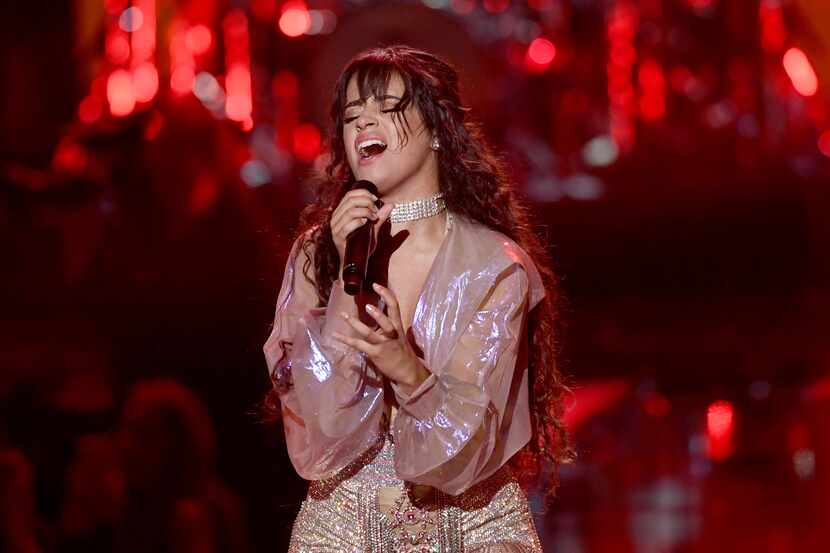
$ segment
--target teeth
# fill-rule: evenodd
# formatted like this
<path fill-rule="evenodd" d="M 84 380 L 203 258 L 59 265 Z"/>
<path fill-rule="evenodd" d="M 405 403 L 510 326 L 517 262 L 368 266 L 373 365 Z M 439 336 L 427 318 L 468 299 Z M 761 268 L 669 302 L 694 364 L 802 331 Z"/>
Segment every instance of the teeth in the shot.
<path fill-rule="evenodd" d="M 368 139 L 363 141 L 358 144 L 358 153 L 365 158 L 370 147 L 374 146 L 378 146 L 382 149 L 385 149 L 387 145 L 382 141 L 378 139 Z"/>

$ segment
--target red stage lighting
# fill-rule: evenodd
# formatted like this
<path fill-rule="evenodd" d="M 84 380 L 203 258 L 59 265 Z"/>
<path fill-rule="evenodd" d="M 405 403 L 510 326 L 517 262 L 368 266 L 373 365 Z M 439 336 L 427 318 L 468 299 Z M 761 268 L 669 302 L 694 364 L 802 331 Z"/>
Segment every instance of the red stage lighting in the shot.
<path fill-rule="evenodd" d="M 818 86 L 818 82 L 816 74 L 809 60 L 804 52 L 798 48 L 794 47 L 787 50 L 783 57 L 783 62 L 784 68 L 792 83 L 797 92 L 802 95 L 807 97 L 812 96 L 817 92 Z"/>
<path fill-rule="evenodd" d="M 554 59 L 556 54 L 556 50 L 555 46 L 550 40 L 543 38 L 536 38 L 530 44 L 527 50 L 525 58 L 525 64 L 528 70 L 538 72 L 546 70 L 550 65 Z"/>
<path fill-rule="evenodd" d="M 155 66 L 152 63 L 146 62 L 135 68 L 133 74 L 133 84 L 136 100 L 140 102 L 148 102 L 154 97 L 158 90 L 159 82 L 158 73 Z"/>
<path fill-rule="evenodd" d="M 321 146 L 321 136 L 319 131 L 315 125 L 311 124 L 304 124 L 297 127 L 294 132 L 294 152 L 298 159 L 307 162 L 311 162 L 319 155 Z"/>
<path fill-rule="evenodd" d="M 207 26 L 200 24 L 192 27 L 187 30 L 185 40 L 188 49 L 195 55 L 200 55 L 208 51 L 212 45 L 213 39 L 211 30 Z"/>
<path fill-rule="evenodd" d="M 709 405 L 706 415 L 706 429 L 708 445 L 707 452 L 712 459 L 719 460 L 725 459 L 733 452 L 734 411 L 733 405 L 727 401 L 720 400 Z"/>
<path fill-rule="evenodd" d="M 105 42 L 105 49 L 108 60 L 115 65 L 120 65 L 125 63 L 129 60 L 130 54 L 130 44 L 126 35 L 119 31 L 116 33 L 109 33 Z"/>
<path fill-rule="evenodd" d="M 125 116 L 132 112 L 135 106 L 136 100 L 132 77 L 128 71 L 122 69 L 114 71 L 109 77 L 107 84 L 107 95 L 111 113 L 115 116 Z"/>
<path fill-rule="evenodd" d="M 278 23 L 280 29 L 286 36 L 293 37 L 297 37 L 302 35 L 308 31 L 311 25 L 311 19 L 307 8 L 303 2 L 289 2 L 284 7 Z"/>
<path fill-rule="evenodd" d="M 78 108 L 78 116 L 80 121 L 86 124 L 91 124 L 101 117 L 102 113 L 102 103 L 99 98 L 91 95 L 83 99 Z"/>

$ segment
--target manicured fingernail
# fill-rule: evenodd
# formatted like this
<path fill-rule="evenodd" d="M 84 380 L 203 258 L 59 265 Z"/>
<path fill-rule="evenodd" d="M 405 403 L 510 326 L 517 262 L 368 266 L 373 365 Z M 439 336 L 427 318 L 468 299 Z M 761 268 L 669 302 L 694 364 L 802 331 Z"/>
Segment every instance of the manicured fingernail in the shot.
<path fill-rule="evenodd" d="M 373 285 L 372 285 L 374 289 L 378 290 L 380 289 L 380 285 L 377 283 L 373 283 Z"/>
<path fill-rule="evenodd" d="M 371 305 L 367 305 L 366 307 L 367 311 L 369 311 L 371 312 L 375 311 L 375 307 Z"/>
<path fill-rule="evenodd" d="M 378 199 L 378 197 L 373 194 L 370 196 L 374 199 L 373 200 L 377 201 Z"/>
<path fill-rule="evenodd" d="M 349 317 L 348 313 L 344 312 L 341 312 L 341 316 L 345 319 L 348 319 Z"/>

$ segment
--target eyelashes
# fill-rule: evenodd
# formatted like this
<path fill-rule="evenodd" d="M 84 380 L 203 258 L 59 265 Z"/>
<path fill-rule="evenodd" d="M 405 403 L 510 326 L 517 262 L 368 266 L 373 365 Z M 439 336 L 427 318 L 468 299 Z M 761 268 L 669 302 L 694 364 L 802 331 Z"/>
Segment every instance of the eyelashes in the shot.
<path fill-rule="evenodd" d="M 404 111 L 399 108 L 393 108 L 389 109 L 381 110 L 381 113 L 386 113 L 399 112 Z M 358 116 L 352 116 L 350 117 L 344 117 L 343 122 L 345 123 L 343 124 L 348 124 L 352 122 L 358 118 Z"/>

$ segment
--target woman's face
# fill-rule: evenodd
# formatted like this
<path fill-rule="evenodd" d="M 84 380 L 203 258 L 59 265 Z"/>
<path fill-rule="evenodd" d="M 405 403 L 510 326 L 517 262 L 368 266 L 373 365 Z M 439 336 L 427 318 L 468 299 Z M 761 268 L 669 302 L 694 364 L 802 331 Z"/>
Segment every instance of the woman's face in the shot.
<path fill-rule="evenodd" d="M 347 159 L 356 180 L 369 180 L 377 186 L 382 197 L 396 190 L 403 190 L 410 184 L 437 176 L 437 161 L 430 145 L 432 136 L 425 127 L 420 112 L 412 101 L 404 112 L 396 113 L 395 109 L 405 90 L 403 82 L 397 74 L 393 74 L 385 94 L 380 99 L 373 96 L 361 100 L 356 77 L 352 77 L 348 85 L 343 114 L 343 136 Z M 423 181 L 417 184 L 419 188 L 423 185 Z"/>

